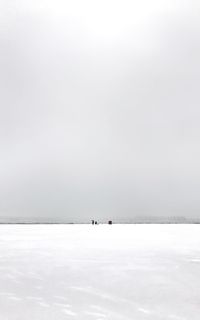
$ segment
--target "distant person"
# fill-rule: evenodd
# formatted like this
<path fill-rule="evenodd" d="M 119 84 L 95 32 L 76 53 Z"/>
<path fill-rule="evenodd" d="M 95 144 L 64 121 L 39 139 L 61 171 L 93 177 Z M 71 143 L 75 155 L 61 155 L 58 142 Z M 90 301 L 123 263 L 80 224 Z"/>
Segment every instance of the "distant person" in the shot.
<path fill-rule="evenodd" d="M 112 220 L 109 220 L 108 223 L 110 225 L 112 225 Z"/>

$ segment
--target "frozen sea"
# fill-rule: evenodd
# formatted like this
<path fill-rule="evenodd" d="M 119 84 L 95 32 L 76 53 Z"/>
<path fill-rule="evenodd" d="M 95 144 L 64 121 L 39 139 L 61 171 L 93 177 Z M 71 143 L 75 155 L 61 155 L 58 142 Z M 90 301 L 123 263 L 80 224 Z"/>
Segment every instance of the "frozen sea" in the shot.
<path fill-rule="evenodd" d="M 99 225 L 95 226 L 89 225 L 0 225 L 0 320 L 65 320 L 69 319 L 90 320 L 200 320 L 200 225 Z"/>

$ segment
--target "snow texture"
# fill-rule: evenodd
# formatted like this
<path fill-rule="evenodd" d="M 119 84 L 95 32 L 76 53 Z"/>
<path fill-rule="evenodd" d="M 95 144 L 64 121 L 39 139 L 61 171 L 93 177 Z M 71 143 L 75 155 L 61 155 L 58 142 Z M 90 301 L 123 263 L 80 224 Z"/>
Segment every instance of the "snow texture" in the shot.
<path fill-rule="evenodd" d="M 62 320 L 66 319 L 93 320 L 193 320 L 199 320 L 200 308 L 200 225 L 99 225 L 95 226 L 89 225 L 0 225 L 0 320 Z"/>

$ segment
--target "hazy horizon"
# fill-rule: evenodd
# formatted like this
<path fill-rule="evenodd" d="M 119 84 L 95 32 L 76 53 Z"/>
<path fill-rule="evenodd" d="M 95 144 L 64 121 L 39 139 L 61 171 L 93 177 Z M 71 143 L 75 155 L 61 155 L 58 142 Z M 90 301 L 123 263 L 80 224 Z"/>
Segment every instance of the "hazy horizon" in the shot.
<path fill-rule="evenodd" d="M 107 220 L 111 218 L 116 220 L 132 219 L 136 216 L 143 217 L 185 217 L 189 219 L 200 218 L 200 128 L 199 124 L 200 108 L 200 93 L 199 89 L 200 71 L 200 24 L 199 15 L 200 3 L 195 0 L 178 1 L 166 0 L 119 1 L 63 0 L 18 0 L 14 2 L 1 0 L 0 5 L 0 94 L 0 219 L 56 219 L 74 221 Z"/>

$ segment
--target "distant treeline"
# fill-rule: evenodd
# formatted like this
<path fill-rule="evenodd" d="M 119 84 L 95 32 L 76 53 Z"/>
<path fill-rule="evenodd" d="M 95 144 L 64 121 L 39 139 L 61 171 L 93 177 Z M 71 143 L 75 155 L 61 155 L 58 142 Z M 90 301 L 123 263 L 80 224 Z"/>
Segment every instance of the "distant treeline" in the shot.
<path fill-rule="evenodd" d="M 130 218 L 124 219 L 112 219 L 113 224 L 199 224 L 200 222 L 200 218 L 196 218 L 176 217 L 178 216 L 170 217 L 154 217 L 150 216 L 142 217 L 137 216 L 131 219 Z M 35 219 L 16 218 L 8 219 L 1 218 L 0 220 L 0 224 L 91 224 L 93 220 L 89 221 L 73 221 L 63 220 L 43 219 L 39 218 Z M 98 221 L 98 224 L 107 224 L 109 220 L 109 219 L 106 221 L 102 220 Z"/>

